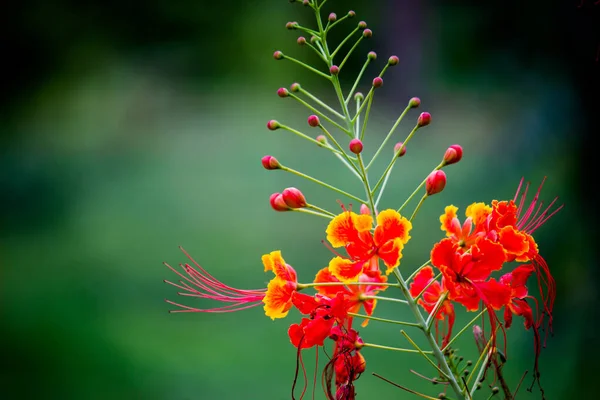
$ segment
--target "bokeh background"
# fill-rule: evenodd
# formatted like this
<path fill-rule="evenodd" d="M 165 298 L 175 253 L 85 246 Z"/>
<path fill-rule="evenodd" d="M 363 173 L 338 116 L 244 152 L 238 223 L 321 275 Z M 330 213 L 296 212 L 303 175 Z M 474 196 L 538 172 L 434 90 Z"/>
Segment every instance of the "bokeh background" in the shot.
<path fill-rule="evenodd" d="M 312 203 L 337 212 L 339 196 L 289 174 L 263 170 L 259 158 L 270 153 L 286 164 L 361 195 L 359 183 L 327 152 L 284 131 L 269 132 L 264 125 L 272 117 L 315 136 L 305 119 L 311 113 L 292 100 L 277 98 L 276 89 L 296 81 L 325 100 L 336 101 L 330 87 L 320 78 L 290 63 L 273 61 L 274 49 L 316 63 L 315 57 L 294 43 L 299 32 L 284 30 L 285 21 L 313 24 L 309 10 L 283 0 L 221 1 L 76 2 L 31 0 L 4 4 L 0 27 L 3 58 L 0 99 L 0 182 L 2 186 L 0 300 L 2 350 L 1 397 L 8 399 L 289 399 L 297 355 L 287 339 L 287 328 L 299 315 L 272 322 L 259 308 L 225 315 L 169 314 L 164 298 L 183 301 L 163 280 L 175 277 L 161 262 L 186 262 L 180 244 L 217 277 L 237 288 L 263 287 L 270 276 L 263 274 L 260 255 L 279 248 L 306 282 L 332 255 L 322 244 L 326 220 L 294 213 L 275 213 L 269 208 L 268 195 L 291 185 L 302 189 Z M 365 41 L 340 75 L 347 89 L 370 49 L 380 54 L 359 89 L 366 90 L 391 53 L 400 56 L 400 65 L 390 70 L 376 96 L 364 152 L 371 154 L 412 95 L 421 97 L 422 109 L 410 111 L 393 140 L 403 140 L 421 111 L 431 111 L 434 121 L 414 138 L 390 181 L 382 207 L 397 207 L 440 159 L 448 144 L 459 143 L 465 148 L 463 161 L 447 169 L 449 183 L 443 193 L 428 200 L 419 215 L 401 266 L 409 272 L 422 263 L 441 234 L 437 217 L 450 202 L 463 209 L 472 202 L 511 197 L 522 175 L 535 185 L 548 175 L 543 197 L 566 203 L 565 209 L 538 231 L 537 239 L 558 283 L 554 333 L 541 357 L 542 382 L 548 399 L 594 398 L 598 353 L 596 233 L 598 201 L 595 176 L 598 88 L 599 5 L 580 0 L 549 2 L 379 0 L 370 2 L 329 0 L 325 12 L 356 10 L 356 19 L 340 24 L 332 38 L 338 40 L 363 18 L 375 32 L 371 41 Z M 433 371 L 415 356 L 365 349 L 368 370 L 434 396 L 442 390 L 410 374 L 409 368 L 433 377 Z M 507 378 L 513 387 L 533 361 L 532 335 L 517 321 L 509 333 Z M 412 397 L 367 373 L 356 383 L 360 399 Z M 360 332 L 371 343 L 409 347 L 396 327 L 374 322 Z M 407 310 L 380 303 L 379 316 L 408 320 Z M 472 337 L 466 334 L 458 346 L 467 359 L 475 356 Z M 518 398 L 541 399 L 537 388 L 530 394 L 522 388 Z M 384 168 L 391 156 L 391 146 L 374 168 Z M 458 324 L 470 317 L 461 309 Z"/>

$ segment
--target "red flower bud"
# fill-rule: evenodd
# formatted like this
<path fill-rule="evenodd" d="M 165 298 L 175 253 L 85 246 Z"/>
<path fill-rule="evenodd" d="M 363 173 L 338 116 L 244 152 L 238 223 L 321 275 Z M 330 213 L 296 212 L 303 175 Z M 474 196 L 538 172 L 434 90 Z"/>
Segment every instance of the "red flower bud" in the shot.
<path fill-rule="evenodd" d="M 286 25 L 286 29 L 290 30 L 294 30 L 297 29 L 298 25 L 298 23 L 294 21 L 295 22 L 287 22 Z"/>
<path fill-rule="evenodd" d="M 360 214 L 365 215 L 370 215 L 371 213 L 370 209 L 369 208 L 366 204 L 362 204 L 360 208 Z"/>
<path fill-rule="evenodd" d="M 355 16 L 357 14 L 352 10 L 350 10 L 347 15 L 351 18 Z"/>
<path fill-rule="evenodd" d="M 441 192 L 445 188 L 446 182 L 446 174 L 441 170 L 435 170 L 427 177 L 426 182 L 426 189 L 427 195 L 432 195 Z"/>
<path fill-rule="evenodd" d="M 268 155 L 267 155 L 263 157 L 261 161 L 264 168 L 268 170 L 272 170 L 279 169 L 281 166 L 276 158 L 272 156 Z"/>
<path fill-rule="evenodd" d="M 268 129 L 273 131 L 278 129 L 280 128 L 280 124 L 275 120 L 271 120 L 267 123 L 267 127 Z"/>
<path fill-rule="evenodd" d="M 290 90 L 293 92 L 298 92 L 300 90 L 301 86 L 299 83 L 294 83 L 290 86 Z"/>
<path fill-rule="evenodd" d="M 393 66 L 397 65 L 399 62 L 399 58 L 397 56 L 393 55 L 388 60 L 388 65 Z"/>
<path fill-rule="evenodd" d="M 363 144 L 361 140 L 357 139 L 352 139 L 349 144 L 349 147 L 350 151 L 357 155 L 361 153 L 363 149 Z"/>
<path fill-rule="evenodd" d="M 297 43 L 302 46 L 306 44 L 306 38 L 301 36 L 299 38 L 298 36 Z"/>
<path fill-rule="evenodd" d="M 455 144 L 450 146 L 449 147 L 446 151 L 443 158 L 444 165 L 448 165 L 456 163 L 460 161 L 462 157 L 463 151 L 462 147 L 459 145 Z"/>
<path fill-rule="evenodd" d="M 330 73 L 333 75 L 338 75 L 339 73 L 339 67 L 335 65 L 332 65 L 330 68 Z"/>
<path fill-rule="evenodd" d="M 377 56 L 376 52 L 372 51 L 371 50 L 368 54 L 368 59 L 371 60 L 376 60 Z"/>
<path fill-rule="evenodd" d="M 431 121 L 431 117 L 430 113 L 426 112 L 424 112 L 420 114 L 420 115 L 417 123 L 419 127 L 423 127 L 429 125 Z"/>
<path fill-rule="evenodd" d="M 335 22 L 337 18 L 337 15 L 334 13 L 330 13 L 328 17 L 329 22 Z"/>
<path fill-rule="evenodd" d="M 401 157 L 406 154 L 406 146 L 402 147 L 403 143 L 402 142 L 398 142 L 394 147 L 394 153 L 397 154 L 397 157 Z"/>
<path fill-rule="evenodd" d="M 358 25 L 359 28 L 361 29 L 365 29 L 367 27 L 367 23 L 364 21 L 360 21 Z"/>
<path fill-rule="evenodd" d="M 409 105 L 411 108 L 415 108 L 419 107 L 419 106 L 421 102 L 419 98 L 418 97 L 414 97 L 409 100 Z"/>
<path fill-rule="evenodd" d="M 279 88 L 277 92 L 278 96 L 282 98 L 288 97 L 289 95 L 289 93 L 287 89 L 285 88 Z"/>
<path fill-rule="evenodd" d="M 290 207 L 286 204 L 281 193 L 273 193 L 270 197 L 270 204 L 272 208 L 276 211 L 282 212 L 285 211 L 289 211 Z"/>
<path fill-rule="evenodd" d="M 275 51 L 273 55 L 273 56 L 275 60 L 279 60 L 283 59 L 284 56 L 282 52 L 280 51 Z"/>
<path fill-rule="evenodd" d="M 308 124 L 312 127 L 317 127 L 320 125 L 320 121 L 317 115 L 310 115 L 308 118 Z"/>
<path fill-rule="evenodd" d="M 310 5 L 310 4 L 309 0 L 303 0 L 303 5 L 306 6 Z"/>
<path fill-rule="evenodd" d="M 293 187 L 284 189 L 282 193 L 283 200 L 288 207 L 293 208 L 301 208 L 306 207 L 307 203 L 305 198 L 301 191 Z"/>
<path fill-rule="evenodd" d="M 371 38 L 373 34 L 372 32 L 373 31 L 369 29 L 365 29 L 363 32 L 363 37 L 367 38 Z"/>
<path fill-rule="evenodd" d="M 383 79 L 381 77 L 377 77 L 373 79 L 373 86 L 374 88 L 378 88 L 382 86 L 383 84 Z"/>

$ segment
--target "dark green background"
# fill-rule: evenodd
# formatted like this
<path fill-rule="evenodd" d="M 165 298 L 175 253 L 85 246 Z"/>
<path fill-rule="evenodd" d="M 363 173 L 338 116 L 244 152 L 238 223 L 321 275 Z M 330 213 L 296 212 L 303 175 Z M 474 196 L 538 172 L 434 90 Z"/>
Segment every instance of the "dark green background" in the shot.
<path fill-rule="evenodd" d="M 321 243 L 327 221 L 294 213 L 276 213 L 268 206 L 268 195 L 291 185 L 301 188 L 311 202 L 336 212 L 338 196 L 284 172 L 266 172 L 259 163 L 264 154 L 276 155 L 281 162 L 361 195 L 360 184 L 328 153 L 283 131 L 269 132 L 264 125 L 271 117 L 316 136 L 305 122 L 309 112 L 290 99 L 277 98 L 275 89 L 296 82 L 333 103 L 335 95 L 325 81 L 291 64 L 272 60 L 274 49 L 315 62 L 308 49 L 295 45 L 298 33 L 283 29 L 289 19 L 312 24 L 308 9 L 282 1 L 85 2 L 32 0 L 5 5 L 2 20 L 3 71 L 0 98 L 0 181 L 2 185 L 0 311 L 2 342 L 1 398 L 82 399 L 287 399 L 295 370 L 295 350 L 288 342 L 287 327 L 300 318 L 294 311 L 287 319 L 273 322 L 258 309 L 226 315 L 186 314 L 170 315 L 164 298 L 184 301 L 162 280 L 175 278 L 160 262 L 186 262 L 180 244 L 219 279 L 239 288 L 264 287 L 270 276 L 263 274 L 260 255 L 278 249 L 306 282 L 332 255 Z M 544 198 L 560 197 L 567 207 L 535 234 L 542 254 L 547 258 L 559 286 L 555 312 L 555 334 L 541 356 L 542 381 L 549 399 L 592 398 L 597 352 L 595 304 L 597 300 L 595 162 L 597 151 L 588 141 L 599 128 L 593 103 L 598 93 L 598 65 L 594 59 L 599 38 L 594 28 L 600 6 L 570 2 L 488 2 L 350 1 L 330 0 L 325 9 L 342 15 L 353 7 L 358 18 L 339 25 L 339 36 L 363 18 L 375 32 L 340 75 L 346 88 L 370 49 L 380 54 L 361 87 L 363 91 L 391 54 L 399 55 L 400 65 L 389 71 L 374 103 L 364 152 L 370 156 L 411 96 L 421 96 L 422 108 L 410 112 L 393 139 L 400 142 L 411 129 L 420 111 L 431 111 L 434 122 L 415 136 L 390 181 L 382 207 L 397 207 L 440 159 L 448 144 L 459 143 L 465 148 L 463 161 L 447 169 L 449 183 L 443 193 L 428 200 L 418 217 L 401 266 L 408 273 L 425 260 L 432 244 L 441 238 L 438 217 L 447 203 L 459 206 L 461 214 L 470 202 L 510 198 L 523 175 L 535 185 L 548 175 Z M 408 373 L 409 368 L 433 376 L 431 368 L 415 356 L 365 349 L 368 371 L 356 384 L 361 399 L 412 397 L 370 375 L 374 371 L 405 385 L 433 395 L 441 391 Z M 518 320 L 509 332 L 507 377 L 513 388 L 533 359 L 532 338 Z M 397 328 L 374 322 L 360 332 L 368 342 L 408 347 Z M 381 304 L 376 311 L 383 317 L 410 319 L 406 309 Z M 472 338 L 467 334 L 459 347 L 467 358 L 475 355 Z M 391 146 L 376 166 L 383 169 L 391 155 Z M 521 390 L 520 399 L 541 397 Z M 470 316 L 459 308 L 459 323 Z M 311 372 L 312 353 L 305 356 Z"/>

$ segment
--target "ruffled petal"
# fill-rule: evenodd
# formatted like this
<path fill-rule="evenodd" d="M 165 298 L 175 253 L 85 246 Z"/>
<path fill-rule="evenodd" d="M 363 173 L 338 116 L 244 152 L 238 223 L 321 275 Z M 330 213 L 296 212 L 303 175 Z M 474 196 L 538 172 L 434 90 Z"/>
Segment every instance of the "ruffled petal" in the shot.
<path fill-rule="evenodd" d="M 275 277 L 269 282 L 266 294 L 263 299 L 265 314 L 272 319 L 283 318 L 287 315 L 292 305 L 292 297 L 295 291 L 295 286 L 284 280 L 278 277 Z"/>
<path fill-rule="evenodd" d="M 264 267 L 265 272 L 269 271 L 273 271 L 276 276 L 284 280 L 292 282 L 297 282 L 297 276 L 295 271 L 292 267 L 285 263 L 285 261 L 281 255 L 281 251 L 273 251 L 272 253 L 266 254 L 262 256 L 262 260 Z"/>
<path fill-rule="evenodd" d="M 339 282 L 340 285 L 315 286 L 315 290 L 319 293 L 326 296 L 331 298 L 335 297 L 338 292 L 343 292 L 349 294 L 351 293 L 348 290 L 330 271 L 329 267 L 325 267 L 317 272 L 316 277 L 315 275 L 314 283 L 332 283 Z"/>
<path fill-rule="evenodd" d="M 478 288 L 481 292 L 481 296 L 483 301 L 487 306 L 491 307 L 496 310 L 498 310 L 510 303 L 511 297 L 511 292 L 510 287 L 504 285 L 492 278 L 486 282 L 480 282 L 476 284 Z"/>
<path fill-rule="evenodd" d="M 446 232 L 446 236 L 450 236 L 454 235 L 459 236 L 460 234 L 460 224 L 457 218 L 457 214 L 458 208 L 453 205 L 449 205 L 445 207 L 445 213 L 441 215 L 439 219 L 441 224 L 441 230 Z"/>
<path fill-rule="evenodd" d="M 373 221 L 372 216 L 364 214 L 358 215 L 355 213 L 350 211 L 346 211 L 333 218 L 326 229 L 327 239 L 333 247 L 338 247 L 345 246 L 346 244 L 360 241 L 359 236 L 359 232 L 370 231 Z"/>
<path fill-rule="evenodd" d="M 528 235 L 519 231 L 512 226 L 504 226 L 498 233 L 498 241 L 504 248 L 507 254 L 507 260 L 512 260 L 528 253 L 529 251 L 529 244 Z"/>
<path fill-rule="evenodd" d="M 466 217 L 471 218 L 472 222 L 476 227 L 484 223 L 487 219 L 488 215 L 490 215 L 492 211 L 491 207 L 482 202 L 477 203 L 473 203 L 467 207 L 465 213 Z"/>
<path fill-rule="evenodd" d="M 359 261 L 356 262 L 352 260 L 342 258 L 338 256 L 332 259 L 329 264 L 329 270 L 333 276 L 335 276 L 339 281 L 344 282 L 356 281 L 362 272 L 364 263 L 365 262 Z"/>
<path fill-rule="evenodd" d="M 410 238 L 409 233 L 412 228 L 411 222 L 396 211 L 391 209 L 388 209 L 380 212 L 377 216 L 377 226 L 374 233 L 374 241 L 377 246 L 385 245 L 387 242 L 399 239 L 402 244 L 406 244 Z"/>
<path fill-rule="evenodd" d="M 377 256 L 383 261 L 387 268 L 386 271 L 386 275 L 389 275 L 393 270 L 396 267 L 400 264 L 400 260 L 402 257 L 402 251 L 404 246 L 400 238 L 398 238 L 392 241 L 388 241 L 385 245 L 378 249 Z"/>

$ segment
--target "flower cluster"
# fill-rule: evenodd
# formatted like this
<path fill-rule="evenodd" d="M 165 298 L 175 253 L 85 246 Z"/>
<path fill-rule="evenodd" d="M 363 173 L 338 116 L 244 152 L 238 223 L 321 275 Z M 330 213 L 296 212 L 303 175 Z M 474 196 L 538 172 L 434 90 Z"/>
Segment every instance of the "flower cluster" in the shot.
<path fill-rule="evenodd" d="M 428 260 L 404 279 L 403 272 L 410 268 L 400 264 L 417 214 L 428 197 L 442 192 L 447 183 L 446 167 L 462 160 L 463 148 L 456 144 L 449 146 L 436 166 L 398 209 L 377 209 L 395 163 L 406 154 L 407 146 L 417 131 L 431 123 L 431 115 L 426 112 L 420 114 L 413 129 L 404 140 L 394 145 L 389 164 L 377 181 L 369 178 L 370 167 L 380 155 L 404 116 L 422 102 L 417 98 L 412 98 L 369 162 L 365 161 L 363 140 L 375 91 L 382 86 L 384 72 L 401 61 L 395 56 L 390 57 L 381 72 L 373 80 L 366 96 L 356 90 L 368 65 L 377 59 L 376 53 L 370 52 L 352 88 L 344 93 L 339 77 L 348 58 L 363 39 L 369 39 L 373 33 L 363 21 L 333 50 L 326 35 L 342 21 L 356 16 L 352 10 L 340 19 L 332 12 L 324 25 L 321 12 L 326 0 L 294 0 L 310 8 L 316 16 L 317 28 L 309 28 L 292 21 L 285 25 L 288 30 L 299 30 L 310 35 L 310 40 L 299 36 L 297 43 L 314 51 L 327 66 L 327 73 L 278 51 L 274 53 L 274 59 L 291 61 L 324 78 L 332 84 L 340 104 L 333 108 L 296 83 L 276 91 L 279 97 L 293 99 L 310 110 L 307 124 L 321 133 L 315 138 L 275 120 L 267 122 L 267 129 L 287 131 L 329 152 L 361 182 L 365 194 L 363 198 L 284 165 L 270 154 L 260 160 L 265 170 L 291 173 L 358 203 L 358 213 L 350 205 L 337 214 L 310 203 L 299 188 L 289 187 L 270 196 L 269 205 L 277 212 L 296 212 L 328 219 L 327 225 L 321 233 L 333 254 L 310 282 L 300 281 L 296 269 L 286 262 L 278 249 L 262 256 L 264 271 L 273 275 L 266 288 L 248 290 L 231 287 L 218 280 L 186 254 L 192 263 L 181 265 L 182 272 L 170 267 L 181 279 L 167 282 L 180 290 L 179 295 L 222 303 L 215 308 L 198 308 L 167 301 L 179 308 L 174 312 L 232 312 L 262 305 L 266 316 L 273 320 L 287 317 L 291 310 L 302 317 L 289 324 L 288 335 L 296 355 L 296 373 L 292 389 L 292 399 L 301 365 L 307 383 L 302 354 L 305 349 L 332 347 L 321 373 L 322 388 L 329 400 L 352 400 L 356 398 L 355 382 L 366 369 L 365 348 L 420 354 L 435 368 L 437 376 L 432 381 L 451 389 L 459 399 L 472 399 L 489 369 L 495 370 L 496 380 L 503 380 L 496 354 L 507 360 L 506 339 L 502 351 L 498 348 L 498 330 L 505 337 L 515 315 L 523 318 L 525 329 L 534 332 L 534 382 L 539 380 L 538 361 L 542 344 L 540 330 L 550 332 L 556 289 L 554 279 L 532 234 L 562 207 L 553 207 L 556 200 L 545 208 L 539 199 L 543 181 L 529 204 L 527 198 L 529 184 L 520 184 L 512 200 L 473 203 L 466 208 L 462 224 L 454 205 L 447 206 L 440 218 L 442 234 L 431 250 Z M 403 334 L 414 349 L 380 345 L 366 341 L 359 334 L 355 319 L 361 320 L 361 330 L 371 321 L 399 325 L 421 331 L 432 349 L 423 351 L 403 329 Z M 465 377 L 455 363 L 454 341 L 481 316 L 486 316 L 483 328 L 475 327 L 480 358 L 472 372 Z M 409 307 L 415 318 L 414 322 L 375 317 L 374 312 L 378 301 L 386 301 Z M 458 306 L 477 314 L 473 320 L 453 336 Z M 358 32 L 357 41 L 338 64 L 341 48 Z M 530 293 L 527 284 L 532 275 L 536 281 L 540 300 Z M 347 144 L 345 148 L 325 125 L 339 129 Z M 403 212 L 417 194 L 422 196 L 410 215 Z M 398 387 L 426 398 L 432 398 L 394 383 Z M 354 99 L 357 111 L 351 114 L 349 104 Z M 490 385 L 492 397 L 500 391 Z M 505 398 L 513 398 L 505 388 Z M 306 383 L 299 397 L 305 396 Z M 309 265 L 297 270 L 302 273 Z M 343 254 L 335 250 L 344 247 Z"/>

